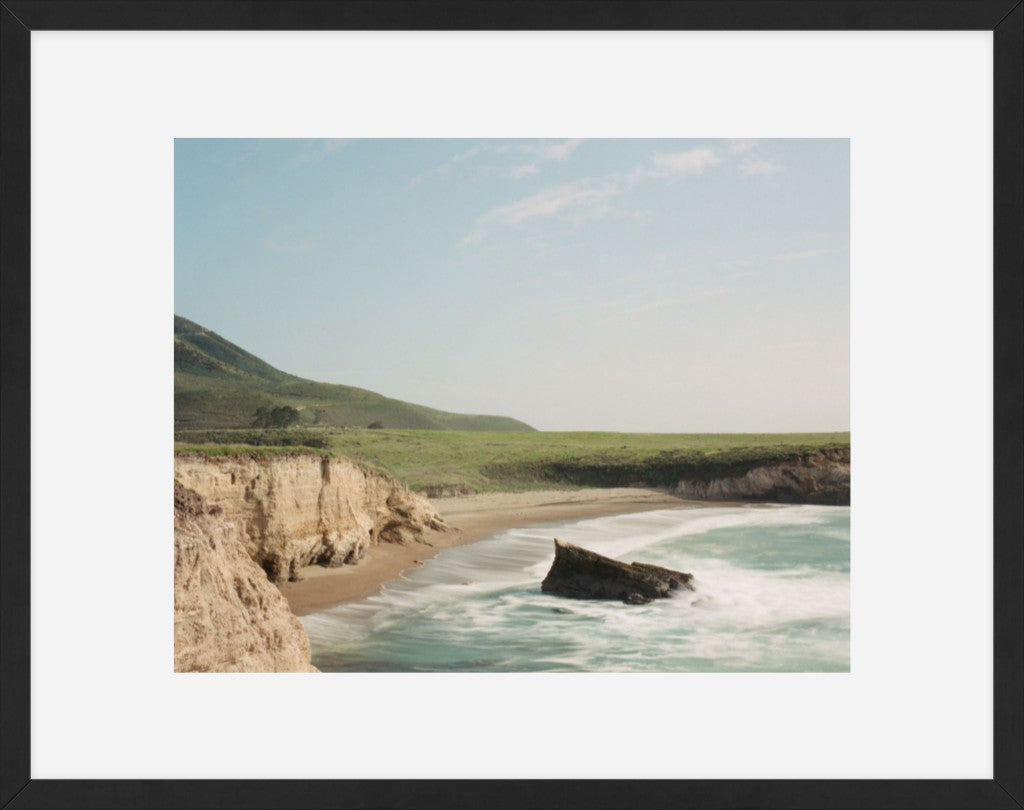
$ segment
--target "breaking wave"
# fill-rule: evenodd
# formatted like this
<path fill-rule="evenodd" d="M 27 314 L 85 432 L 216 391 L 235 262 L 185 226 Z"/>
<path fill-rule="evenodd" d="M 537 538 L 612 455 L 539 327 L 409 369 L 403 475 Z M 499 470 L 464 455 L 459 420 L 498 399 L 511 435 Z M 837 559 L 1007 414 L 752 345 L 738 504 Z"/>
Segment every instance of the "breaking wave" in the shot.
<path fill-rule="evenodd" d="M 662 510 L 503 531 L 485 540 L 443 551 L 370 598 L 301 618 L 313 646 L 313 663 L 323 671 L 434 671 L 710 672 L 849 671 L 849 507 L 759 505 Z M 626 561 L 640 560 L 695 574 L 696 590 L 639 607 L 613 602 L 571 600 L 540 593 L 540 583 L 553 561 L 553 537 Z"/>

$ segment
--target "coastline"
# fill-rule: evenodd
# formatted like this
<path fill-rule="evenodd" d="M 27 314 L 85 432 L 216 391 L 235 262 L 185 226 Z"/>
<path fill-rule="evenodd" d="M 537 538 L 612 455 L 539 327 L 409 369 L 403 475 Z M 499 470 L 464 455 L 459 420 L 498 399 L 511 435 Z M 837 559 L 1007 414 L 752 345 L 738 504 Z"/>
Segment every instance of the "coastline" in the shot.
<path fill-rule="evenodd" d="M 374 546 L 358 564 L 332 568 L 312 566 L 301 569 L 302 581 L 281 583 L 279 587 L 295 615 L 300 616 L 321 611 L 377 593 L 384 584 L 400 577 L 405 570 L 416 566 L 444 549 L 471 543 L 503 530 L 538 524 L 672 508 L 693 508 L 708 506 L 707 502 L 684 499 L 661 489 L 631 488 L 589 488 L 573 490 L 539 490 L 515 493 L 487 493 L 430 499 L 449 527 L 445 532 L 431 532 L 426 541 L 400 545 L 382 543 Z"/>

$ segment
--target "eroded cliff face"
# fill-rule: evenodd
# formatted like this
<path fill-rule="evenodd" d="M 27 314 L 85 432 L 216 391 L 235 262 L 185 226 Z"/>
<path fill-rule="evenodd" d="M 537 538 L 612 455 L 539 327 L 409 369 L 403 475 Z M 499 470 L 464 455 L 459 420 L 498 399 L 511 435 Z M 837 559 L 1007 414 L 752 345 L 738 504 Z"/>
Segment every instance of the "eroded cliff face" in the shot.
<path fill-rule="evenodd" d="M 345 459 L 300 455 L 257 458 L 184 455 L 175 458 L 175 480 L 221 509 L 224 520 L 233 525 L 236 538 L 272 582 L 298 579 L 298 568 L 309 565 L 337 566 L 356 563 L 376 543 L 408 543 L 423 539 L 426 531 L 445 529 L 441 518 L 426 499 L 413 493 L 388 476 L 364 468 Z"/>
<path fill-rule="evenodd" d="M 743 475 L 713 479 L 709 481 L 693 480 L 681 480 L 675 488 L 675 493 L 683 497 L 714 500 L 760 500 L 787 503 L 804 503 L 830 505 L 850 505 L 850 452 L 849 447 L 813 452 L 779 464 L 756 467 Z"/>
<path fill-rule="evenodd" d="M 309 641 L 301 624 L 291 611 L 285 599 L 243 547 L 232 524 L 224 519 L 223 511 L 176 482 L 174 488 L 174 665 L 177 672 L 296 672 L 313 671 Z"/>

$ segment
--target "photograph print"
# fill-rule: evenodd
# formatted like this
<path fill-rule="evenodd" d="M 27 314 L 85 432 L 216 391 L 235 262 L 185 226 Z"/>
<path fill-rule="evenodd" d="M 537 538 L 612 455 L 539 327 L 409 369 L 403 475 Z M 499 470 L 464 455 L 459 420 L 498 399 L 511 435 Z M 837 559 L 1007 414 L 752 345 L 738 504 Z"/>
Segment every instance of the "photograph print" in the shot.
<path fill-rule="evenodd" d="M 846 672 L 850 670 L 850 147 L 847 139 L 176 139 L 174 150 L 174 666 L 176 672 Z"/>

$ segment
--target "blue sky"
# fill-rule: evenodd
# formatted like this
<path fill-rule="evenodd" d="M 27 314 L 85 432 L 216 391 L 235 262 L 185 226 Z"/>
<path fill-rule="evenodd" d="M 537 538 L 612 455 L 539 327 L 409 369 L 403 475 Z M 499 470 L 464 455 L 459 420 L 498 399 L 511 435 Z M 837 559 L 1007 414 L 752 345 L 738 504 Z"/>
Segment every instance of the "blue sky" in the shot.
<path fill-rule="evenodd" d="M 750 432 L 847 430 L 849 426 L 849 145 L 847 139 L 727 140 L 290 140 L 180 139 L 175 142 L 175 312 L 210 328 L 282 370 L 319 381 L 349 384 L 443 410 L 510 415 L 541 429 L 661 432 Z"/>

